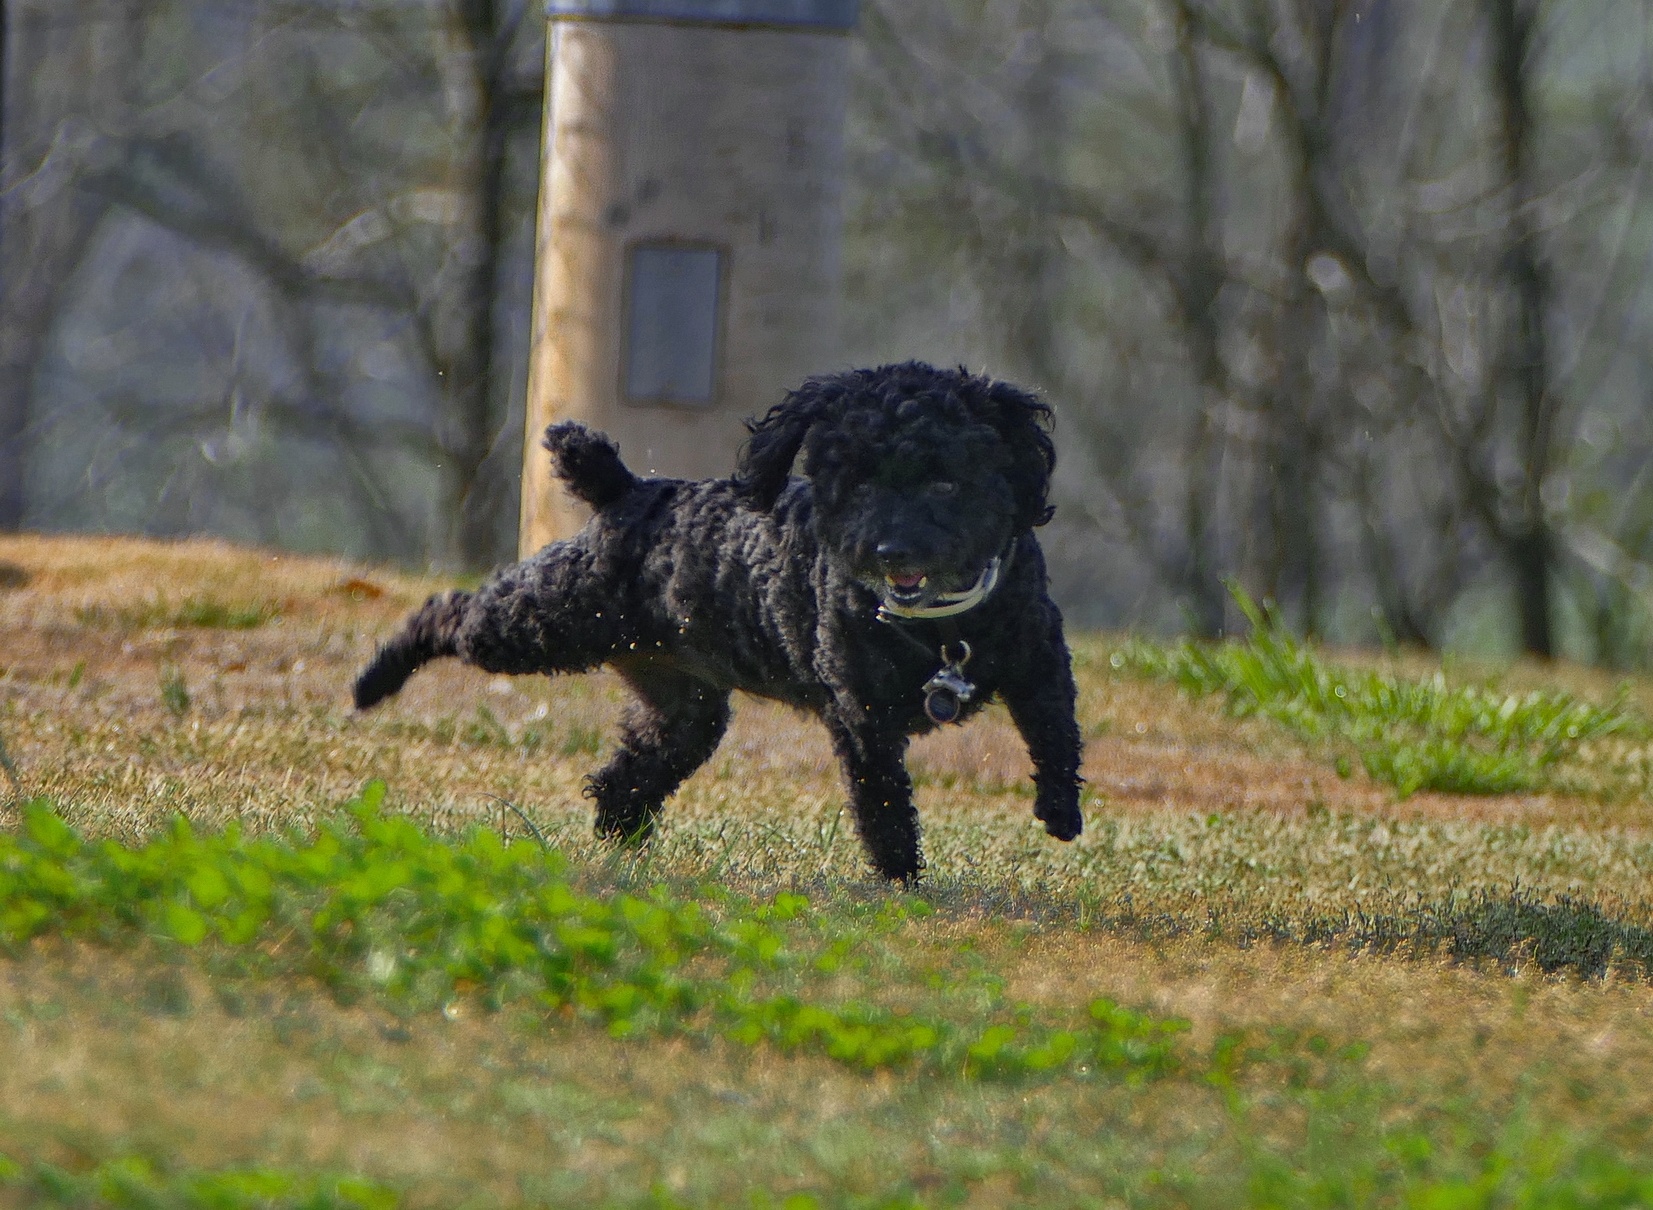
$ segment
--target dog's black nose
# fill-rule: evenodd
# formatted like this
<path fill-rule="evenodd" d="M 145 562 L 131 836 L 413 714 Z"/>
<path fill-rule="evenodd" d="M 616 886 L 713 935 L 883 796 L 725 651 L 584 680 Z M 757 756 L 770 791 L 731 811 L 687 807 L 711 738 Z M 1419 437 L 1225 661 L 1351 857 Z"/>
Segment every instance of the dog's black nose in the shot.
<path fill-rule="evenodd" d="M 888 539 L 878 543 L 875 548 L 875 554 L 883 564 L 897 566 L 913 562 L 915 554 L 912 544 L 904 540 Z"/>

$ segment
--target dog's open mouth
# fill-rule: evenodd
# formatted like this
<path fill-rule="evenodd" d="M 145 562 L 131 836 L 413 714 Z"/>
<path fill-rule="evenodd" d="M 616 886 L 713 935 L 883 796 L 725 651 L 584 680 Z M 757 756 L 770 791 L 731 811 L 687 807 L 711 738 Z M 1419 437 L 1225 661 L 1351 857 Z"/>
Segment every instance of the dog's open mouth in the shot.
<path fill-rule="evenodd" d="M 998 581 L 1001 559 L 992 557 L 974 577 L 944 577 L 918 571 L 886 571 L 877 587 L 881 598 L 879 617 L 935 618 L 952 616 L 973 608 L 993 591 Z"/>
<path fill-rule="evenodd" d="M 903 605 L 915 605 L 925 600 L 930 594 L 930 576 L 919 572 L 903 572 L 901 573 L 888 573 L 884 576 L 886 597 L 896 603 Z"/>

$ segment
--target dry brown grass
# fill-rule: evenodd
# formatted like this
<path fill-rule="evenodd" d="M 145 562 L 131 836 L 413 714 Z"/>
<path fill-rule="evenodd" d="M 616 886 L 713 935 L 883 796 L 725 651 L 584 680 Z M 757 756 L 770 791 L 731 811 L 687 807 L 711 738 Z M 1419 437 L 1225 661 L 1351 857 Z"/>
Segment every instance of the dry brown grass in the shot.
<path fill-rule="evenodd" d="M 1524 1100 L 1559 1122 L 1629 1140 L 1653 1123 L 1653 991 L 1619 976 L 1596 982 L 1298 945 L 1249 947 L 1198 935 L 1206 909 L 1297 918 L 1389 910 L 1478 888 L 1580 893 L 1642 922 L 1653 853 L 1653 801 L 1544 795 L 1473 799 L 1422 793 L 1402 803 L 1360 775 L 1344 780 L 1260 722 L 1238 722 L 1167 687 L 1110 676 L 1103 637 L 1078 642 L 1090 829 L 1073 847 L 1050 842 L 1032 821 L 1025 752 L 1003 712 L 917 742 L 912 757 L 940 916 L 911 924 L 891 940 L 893 970 L 965 948 L 1008 979 L 1013 996 L 1063 1013 L 1099 994 L 1190 1018 L 1196 1049 L 1230 1029 L 1299 1031 L 1373 1043 L 1372 1070 L 1420 1103 L 1460 1096 L 1491 1111 Z M 1107 1164 L 1209 1145 L 1195 1165 L 1225 1164 L 1222 1105 L 1190 1086 L 1041 1088 L 1001 1095 L 961 1082 L 856 1076 L 826 1062 L 681 1040 L 617 1043 L 581 1026 L 549 1032 L 494 1018 L 396 1020 L 380 1008 L 342 1008 L 303 986 L 241 989 L 233 1012 L 201 972 L 148 956 L 46 947 L 0 968 L 1 1146 L 57 1158 L 152 1148 L 200 1163 L 329 1164 L 407 1184 L 430 1206 L 539 1198 L 564 1204 L 657 1184 L 712 1205 L 745 1187 L 931 1190 L 968 1169 L 967 1205 L 1045 1194 L 1066 1201 L 1105 1189 Z M 0 734 L 30 794 L 50 795 L 86 831 L 140 836 L 180 811 L 204 826 L 301 827 L 379 776 L 396 806 L 439 827 L 521 827 L 495 796 L 516 804 L 579 859 L 627 878 L 804 885 L 822 899 L 883 894 L 867 880 L 821 729 L 785 709 L 743 698 L 726 744 L 668 807 L 661 840 L 645 855 L 609 855 L 592 842 L 580 782 L 623 704 L 613 677 L 507 681 L 446 664 L 423 671 L 395 701 L 363 718 L 348 711 L 347 686 L 381 634 L 440 583 L 381 569 L 196 543 L 21 536 L 0 538 Z M 276 614 L 247 630 L 170 624 L 187 602 Z M 180 675 L 191 704 L 170 709 L 161 684 Z M 1596 674 L 1575 672 L 1576 689 L 1606 690 Z M 1119 923 L 1161 914 L 1174 928 Z"/>
<path fill-rule="evenodd" d="M 330 808 L 371 776 L 386 776 L 400 799 L 440 818 L 483 812 L 491 792 L 570 824 L 584 818 L 577 780 L 594 762 L 590 751 L 561 755 L 566 740 L 610 732 L 623 699 L 613 677 L 515 680 L 489 677 L 447 662 L 427 669 L 388 707 L 363 718 L 348 711 L 348 685 L 376 642 L 403 613 L 444 584 L 380 569 L 231 548 L 220 544 L 23 536 L 0 538 L 0 565 L 15 569 L 0 581 L 0 680 L 7 716 L 5 735 L 34 792 L 52 795 L 95 826 L 139 832 L 178 810 L 209 824 L 230 816 L 280 826 Z M 1296 815 L 1310 808 L 1398 818 L 1645 829 L 1653 803 L 1542 795 L 1475 798 L 1422 793 L 1398 804 L 1389 790 L 1362 777 L 1342 779 L 1262 724 L 1228 720 L 1212 702 L 1190 702 L 1168 686 L 1111 678 L 1105 671 L 1106 640 L 1080 640 L 1081 714 L 1089 740 L 1084 773 L 1110 813 L 1243 811 Z M 736 798 L 781 802 L 783 821 L 801 804 L 837 806 L 836 775 L 823 734 L 812 721 L 761 700 L 741 699 L 729 740 L 683 793 L 694 811 L 717 783 L 739 785 Z M 917 740 L 912 760 L 928 815 L 943 811 L 954 788 L 1012 797 L 1027 790 L 1026 752 L 1001 709 L 970 726 Z M 277 606 L 276 619 L 246 631 L 145 624 L 154 615 L 200 600 L 236 607 Z M 549 725 L 548 751 L 464 740 L 485 710 L 513 737 L 539 721 Z M 182 674 L 193 708 L 181 719 L 166 709 L 159 684 L 173 668 Z"/>

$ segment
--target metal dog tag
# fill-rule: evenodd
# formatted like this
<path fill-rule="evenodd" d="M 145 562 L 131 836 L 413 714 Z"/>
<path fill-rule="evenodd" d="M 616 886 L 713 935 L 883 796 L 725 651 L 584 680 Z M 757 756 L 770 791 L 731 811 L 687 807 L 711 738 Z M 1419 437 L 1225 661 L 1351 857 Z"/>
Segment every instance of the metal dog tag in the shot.
<path fill-rule="evenodd" d="M 941 651 L 944 666 L 923 685 L 925 711 L 930 720 L 939 725 L 958 721 L 964 705 L 973 698 L 976 686 L 963 676 L 963 668 L 972 655 L 969 644 L 961 641 L 963 655 L 956 660 L 949 658 L 945 644 Z"/>

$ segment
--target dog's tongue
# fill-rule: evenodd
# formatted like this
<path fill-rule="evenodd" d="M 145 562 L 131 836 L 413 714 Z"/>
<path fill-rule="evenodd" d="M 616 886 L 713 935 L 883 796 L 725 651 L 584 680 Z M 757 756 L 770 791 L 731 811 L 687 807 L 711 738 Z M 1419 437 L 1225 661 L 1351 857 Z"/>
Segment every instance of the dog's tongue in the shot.
<path fill-rule="evenodd" d="M 910 589 L 919 587 L 923 581 L 924 577 L 921 573 L 907 573 L 903 574 L 892 574 L 887 577 L 894 586 L 904 589 Z"/>

